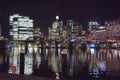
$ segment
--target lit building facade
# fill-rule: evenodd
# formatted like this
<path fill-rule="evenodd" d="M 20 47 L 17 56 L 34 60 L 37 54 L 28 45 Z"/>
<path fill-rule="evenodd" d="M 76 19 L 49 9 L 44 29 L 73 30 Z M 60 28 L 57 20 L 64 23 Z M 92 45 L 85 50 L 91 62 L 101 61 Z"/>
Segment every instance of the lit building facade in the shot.
<path fill-rule="evenodd" d="M 0 25 L 0 40 L 3 40 L 4 38 L 4 36 L 2 36 L 1 31 L 2 31 L 1 27 L 1 23 Z"/>
<path fill-rule="evenodd" d="M 67 24 L 65 27 L 64 25 L 63 31 L 63 35 L 62 35 L 64 39 L 68 39 L 69 37 L 69 32 Z"/>
<path fill-rule="evenodd" d="M 92 33 L 98 29 L 100 25 L 98 22 L 92 21 L 90 22 L 88 22 L 88 32 L 91 33 Z"/>
<path fill-rule="evenodd" d="M 79 23 L 75 21 L 71 20 L 67 20 L 67 24 L 69 31 L 69 38 L 72 39 L 78 39 L 81 35 L 83 30 L 83 26 Z"/>
<path fill-rule="evenodd" d="M 80 35 L 79 34 L 79 32 L 83 30 L 83 29 L 82 25 L 77 22 L 76 22 L 72 20 L 67 20 L 67 24 L 68 24 L 70 31 L 69 29 L 70 34 L 69 32 L 70 36 Z"/>
<path fill-rule="evenodd" d="M 106 21 L 105 23 L 106 27 L 106 34 L 107 38 L 111 39 L 112 40 L 118 40 L 119 42 L 120 38 L 120 18 L 115 20 L 110 21 Z"/>
<path fill-rule="evenodd" d="M 41 40 L 39 39 L 45 35 L 40 31 L 40 27 L 36 27 L 35 29 L 34 27 L 34 40 Z"/>
<path fill-rule="evenodd" d="M 9 22 L 11 27 L 10 31 L 10 35 L 12 40 L 33 40 L 33 20 L 26 16 L 21 16 L 18 14 L 13 14 L 15 15 L 11 15 L 9 18 Z"/>
<path fill-rule="evenodd" d="M 52 24 L 52 29 L 50 26 L 48 29 L 49 33 L 48 31 L 49 34 L 49 37 L 53 38 L 51 39 L 60 38 L 62 36 L 63 32 L 63 21 L 59 21 L 59 16 L 56 16 L 56 22 L 55 20 Z"/>

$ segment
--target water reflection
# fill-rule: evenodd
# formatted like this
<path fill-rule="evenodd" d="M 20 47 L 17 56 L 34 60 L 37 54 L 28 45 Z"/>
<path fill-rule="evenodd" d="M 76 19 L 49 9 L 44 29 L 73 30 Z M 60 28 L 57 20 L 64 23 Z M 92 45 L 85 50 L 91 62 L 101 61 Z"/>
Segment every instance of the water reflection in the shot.
<path fill-rule="evenodd" d="M 105 53 L 102 53 L 104 50 L 100 50 L 98 51 L 99 50 L 93 49 L 94 48 L 90 49 L 90 55 L 89 56 L 90 56 L 90 59 L 89 59 L 90 61 L 89 61 L 89 74 L 92 75 L 93 77 L 99 77 L 104 74 L 105 77 L 105 74 L 104 73 L 106 71 L 107 67 L 106 67 L 106 60 L 105 60 L 105 55 L 104 55 Z M 100 52 L 101 52 L 101 53 Z"/>
<path fill-rule="evenodd" d="M 16 44 L 10 44 L 8 48 L 9 54 L 9 73 L 19 74 L 17 73 L 19 73 L 19 69 L 20 65 L 19 66 L 20 60 L 20 45 Z"/>
<path fill-rule="evenodd" d="M 55 74 L 56 75 L 56 79 L 59 79 L 59 72 L 61 72 L 61 61 L 60 50 L 57 55 L 55 48 L 51 48 L 51 53 L 47 53 L 51 55 L 47 58 L 49 59 L 48 62 L 49 65 L 47 66 L 50 67 Z"/>
<path fill-rule="evenodd" d="M 100 49 L 88 48 L 85 50 L 83 50 L 78 47 L 77 46 L 70 51 L 69 48 L 63 48 L 59 46 L 58 48 L 54 47 L 41 47 L 41 45 L 39 44 L 28 43 L 27 45 L 21 44 L 14 44 L 10 43 L 6 51 L 9 56 L 9 68 L 8 73 L 19 74 L 20 74 L 20 54 L 23 53 L 24 53 L 25 58 L 24 59 L 24 74 L 27 75 L 33 75 L 42 76 L 53 77 L 57 79 L 62 78 L 74 78 L 93 77 L 111 77 L 120 76 L 120 50 L 118 49 Z M 53 45 L 55 46 L 54 43 Z"/>

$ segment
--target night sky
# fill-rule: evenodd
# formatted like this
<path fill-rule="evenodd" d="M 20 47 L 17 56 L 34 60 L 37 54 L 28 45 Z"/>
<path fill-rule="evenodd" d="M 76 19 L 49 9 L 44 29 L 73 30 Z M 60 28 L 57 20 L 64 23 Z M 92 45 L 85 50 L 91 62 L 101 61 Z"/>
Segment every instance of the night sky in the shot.
<path fill-rule="evenodd" d="M 55 19 L 55 16 L 58 15 L 60 16 L 60 20 L 63 20 L 64 22 L 69 19 L 72 19 L 79 22 L 86 28 L 87 24 L 87 22 L 92 20 L 100 22 L 103 26 L 104 21 L 113 19 L 120 18 L 120 2 L 116 0 L 0 0 L 0 23 L 2 26 L 2 32 L 3 36 L 8 36 L 9 32 L 9 24 L 8 26 L 9 15 L 11 15 L 17 13 L 21 15 L 28 16 L 32 19 L 33 19 L 35 23 L 33 24 L 36 26 L 40 26 L 42 32 L 48 33 L 47 32 L 48 27 L 50 27 L 52 23 Z"/>

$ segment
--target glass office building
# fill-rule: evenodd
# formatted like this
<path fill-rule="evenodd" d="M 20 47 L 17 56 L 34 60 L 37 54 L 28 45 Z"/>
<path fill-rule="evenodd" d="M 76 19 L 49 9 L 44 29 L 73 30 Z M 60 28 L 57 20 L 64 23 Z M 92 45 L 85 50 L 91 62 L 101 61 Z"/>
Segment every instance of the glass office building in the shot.
<path fill-rule="evenodd" d="M 12 40 L 33 40 L 33 20 L 26 16 L 21 16 L 18 14 L 13 14 L 15 15 L 11 15 L 9 18 L 9 22 L 11 27 L 10 31 L 10 35 Z"/>

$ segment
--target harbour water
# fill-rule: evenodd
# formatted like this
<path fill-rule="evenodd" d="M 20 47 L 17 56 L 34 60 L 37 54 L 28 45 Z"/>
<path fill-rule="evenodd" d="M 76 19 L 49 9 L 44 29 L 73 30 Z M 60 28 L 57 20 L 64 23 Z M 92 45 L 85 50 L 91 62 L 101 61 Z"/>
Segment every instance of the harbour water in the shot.
<path fill-rule="evenodd" d="M 85 78 L 89 79 L 93 78 L 97 79 L 108 78 L 119 78 L 120 74 L 120 49 L 111 49 L 109 48 L 99 49 L 87 47 L 86 49 L 81 48 L 76 46 L 77 47 L 61 47 L 58 43 L 57 47 L 54 45 L 50 47 L 51 46 L 45 46 L 43 47 L 40 45 L 35 44 L 31 43 L 27 43 L 27 46 L 26 46 L 22 44 L 16 44 L 8 43 L 10 44 L 5 44 L 6 48 L 2 48 L 1 46 L 0 53 L 0 69 L 2 72 L 6 72 L 10 74 L 20 74 L 37 76 L 54 78 L 59 79 L 59 78 L 63 80 L 79 80 Z"/>

